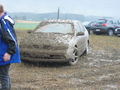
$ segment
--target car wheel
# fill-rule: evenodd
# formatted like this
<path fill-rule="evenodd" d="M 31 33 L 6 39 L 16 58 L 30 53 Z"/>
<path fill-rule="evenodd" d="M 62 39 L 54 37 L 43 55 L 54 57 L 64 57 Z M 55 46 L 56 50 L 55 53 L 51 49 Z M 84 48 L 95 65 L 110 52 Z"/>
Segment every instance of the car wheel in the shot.
<path fill-rule="evenodd" d="M 97 32 L 93 32 L 93 34 L 98 35 L 98 33 Z"/>
<path fill-rule="evenodd" d="M 112 29 L 110 29 L 109 31 L 108 29 L 108 34 L 109 36 L 113 36 L 114 33 Z"/>
<path fill-rule="evenodd" d="M 69 65 L 75 65 L 78 61 L 79 60 L 78 51 L 77 47 L 75 47 L 75 49 L 73 51 L 73 58 L 71 59 L 69 59 Z"/>

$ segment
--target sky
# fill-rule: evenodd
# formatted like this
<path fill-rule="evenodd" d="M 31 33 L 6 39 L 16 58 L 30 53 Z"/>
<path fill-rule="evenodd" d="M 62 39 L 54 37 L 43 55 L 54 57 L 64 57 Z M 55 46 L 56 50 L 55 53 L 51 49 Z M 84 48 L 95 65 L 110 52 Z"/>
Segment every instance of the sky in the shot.
<path fill-rule="evenodd" d="M 120 0 L 0 0 L 0 3 L 4 5 L 6 11 L 11 12 L 29 12 L 38 13 L 42 13 L 57 12 L 57 8 L 59 7 L 60 9 L 60 13 L 65 13 L 82 14 L 87 16 L 91 15 L 98 16 L 105 16 L 116 17 L 120 17 Z"/>

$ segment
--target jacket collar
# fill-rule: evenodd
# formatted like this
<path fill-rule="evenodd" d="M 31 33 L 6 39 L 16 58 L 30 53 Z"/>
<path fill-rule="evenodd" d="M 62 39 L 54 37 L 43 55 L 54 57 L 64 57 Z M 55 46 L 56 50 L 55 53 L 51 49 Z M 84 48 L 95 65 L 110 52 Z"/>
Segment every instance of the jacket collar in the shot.
<path fill-rule="evenodd" d="M 3 16 L 0 17 L 0 20 L 4 18 L 7 14 L 8 13 L 4 12 Z"/>

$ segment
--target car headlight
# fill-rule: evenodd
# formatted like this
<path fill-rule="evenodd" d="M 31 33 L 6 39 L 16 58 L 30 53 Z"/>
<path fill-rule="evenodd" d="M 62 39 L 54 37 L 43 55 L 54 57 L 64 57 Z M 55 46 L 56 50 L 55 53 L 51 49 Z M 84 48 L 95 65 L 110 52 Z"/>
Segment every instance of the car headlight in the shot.
<path fill-rule="evenodd" d="M 116 33 L 118 29 L 115 29 Z"/>

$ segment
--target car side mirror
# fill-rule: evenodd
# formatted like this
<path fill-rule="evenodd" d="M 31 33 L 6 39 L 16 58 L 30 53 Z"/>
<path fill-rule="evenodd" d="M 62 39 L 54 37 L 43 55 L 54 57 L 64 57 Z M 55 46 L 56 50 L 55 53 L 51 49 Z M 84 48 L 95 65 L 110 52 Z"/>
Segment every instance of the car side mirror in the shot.
<path fill-rule="evenodd" d="M 78 36 L 84 35 L 84 32 L 78 32 L 77 35 Z"/>
<path fill-rule="evenodd" d="M 74 35 L 74 33 L 68 33 L 66 34 L 73 35 Z"/>

